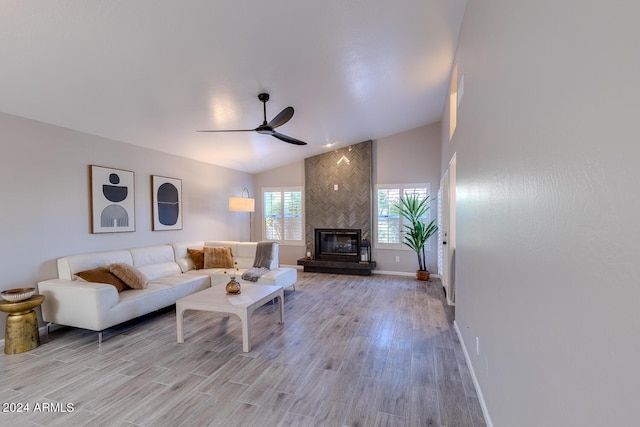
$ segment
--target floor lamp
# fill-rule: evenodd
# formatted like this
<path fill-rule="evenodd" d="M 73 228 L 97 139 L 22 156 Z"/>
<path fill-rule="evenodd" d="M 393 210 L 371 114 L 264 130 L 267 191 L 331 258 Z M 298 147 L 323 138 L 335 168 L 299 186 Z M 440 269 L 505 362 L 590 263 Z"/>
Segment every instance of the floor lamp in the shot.
<path fill-rule="evenodd" d="M 250 230 L 249 241 L 253 240 L 251 234 L 252 232 L 251 213 L 255 211 L 255 199 L 249 197 L 249 191 L 245 186 L 242 191 L 241 197 L 229 197 L 229 210 L 234 211 L 249 212 L 249 220 Z M 245 191 L 246 193 L 246 197 L 244 197 Z"/>

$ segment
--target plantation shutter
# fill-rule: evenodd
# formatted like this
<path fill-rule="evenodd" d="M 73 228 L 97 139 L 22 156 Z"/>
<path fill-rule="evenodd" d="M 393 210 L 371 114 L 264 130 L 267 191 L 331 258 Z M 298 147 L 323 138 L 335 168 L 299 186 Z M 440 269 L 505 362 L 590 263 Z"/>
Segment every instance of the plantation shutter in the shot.
<path fill-rule="evenodd" d="M 299 191 L 283 191 L 284 203 L 283 207 L 284 209 L 284 240 L 291 241 L 302 240 L 302 193 Z"/>
<path fill-rule="evenodd" d="M 415 183 L 411 184 L 377 184 L 375 190 L 377 215 L 374 241 L 377 248 L 386 249 L 403 250 L 408 250 L 408 247 L 403 244 L 404 238 L 404 219 L 400 214 L 395 205 L 399 203 L 401 196 L 415 195 L 420 198 L 428 197 L 430 193 L 429 184 Z M 424 223 L 428 224 L 430 220 L 430 212 L 427 210 L 427 214 L 421 218 Z"/>
<path fill-rule="evenodd" d="M 400 217 L 398 211 L 393 205 L 399 201 L 400 194 L 400 190 L 396 188 L 382 189 L 381 187 L 378 191 L 377 238 L 377 243 L 390 244 L 400 243 Z"/>
<path fill-rule="evenodd" d="M 303 203 L 303 192 L 301 187 L 289 187 L 287 188 L 271 188 L 263 189 L 264 211 L 264 239 L 278 242 L 282 244 L 295 245 L 303 245 L 304 212 Z"/>
<path fill-rule="evenodd" d="M 266 191 L 264 194 L 264 228 L 265 238 L 268 240 L 281 240 L 282 236 L 281 229 L 282 229 L 281 222 L 281 213 L 282 199 L 281 192 L 277 191 Z"/>

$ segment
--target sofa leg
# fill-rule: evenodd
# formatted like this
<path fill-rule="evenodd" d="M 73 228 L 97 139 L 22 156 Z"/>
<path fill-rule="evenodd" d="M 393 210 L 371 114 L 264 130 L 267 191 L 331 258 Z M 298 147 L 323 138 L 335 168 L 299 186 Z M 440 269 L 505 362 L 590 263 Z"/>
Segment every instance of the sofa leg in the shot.
<path fill-rule="evenodd" d="M 103 338 L 103 334 L 101 330 L 99 333 L 98 331 L 98 344 L 101 345 L 102 343 Z"/>
<path fill-rule="evenodd" d="M 50 328 L 52 324 L 53 323 L 49 322 L 46 325 L 46 333 L 48 336 L 50 332 Z"/>

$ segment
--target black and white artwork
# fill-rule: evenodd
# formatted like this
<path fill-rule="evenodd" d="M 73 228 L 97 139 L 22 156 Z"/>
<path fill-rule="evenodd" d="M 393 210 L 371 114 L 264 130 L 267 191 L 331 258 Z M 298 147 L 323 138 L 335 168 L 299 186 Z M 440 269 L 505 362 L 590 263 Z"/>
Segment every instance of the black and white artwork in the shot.
<path fill-rule="evenodd" d="M 152 179 L 153 231 L 170 230 L 178 230 L 182 229 L 182 187 L 180 179 L 158 176 L 153 175 Z"/>
<path fill-rule="evenodd" d="M 134 173 L 130 171 L 90 165 L 92 228 L 92 233 L 130 232 L 135 231 L 134 196 Z"/>

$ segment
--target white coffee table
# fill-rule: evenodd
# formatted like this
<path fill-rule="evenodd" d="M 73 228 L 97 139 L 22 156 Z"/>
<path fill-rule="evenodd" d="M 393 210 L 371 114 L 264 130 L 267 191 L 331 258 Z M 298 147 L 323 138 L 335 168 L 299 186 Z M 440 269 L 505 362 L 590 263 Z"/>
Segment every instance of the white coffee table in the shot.
<path fill-rule="evenodd" d="M 215 286 L 176 300 L 177 336 L 178 343 L 184 343 L 183 328 L 184 324 L 183 315 L 185 310 L 196 310 L 236 314 L 242 321 L 243 352 L 249 352 L 251 348 L 251 316 L 255 309 L 276 298 L 278 299 L 279 313 L 279 323 L 283 324 L 284 306 L 284 292 L 282 286 L 241 284 L 241 294 L 236 296 L 227 295 L 224 286 Z"/>

